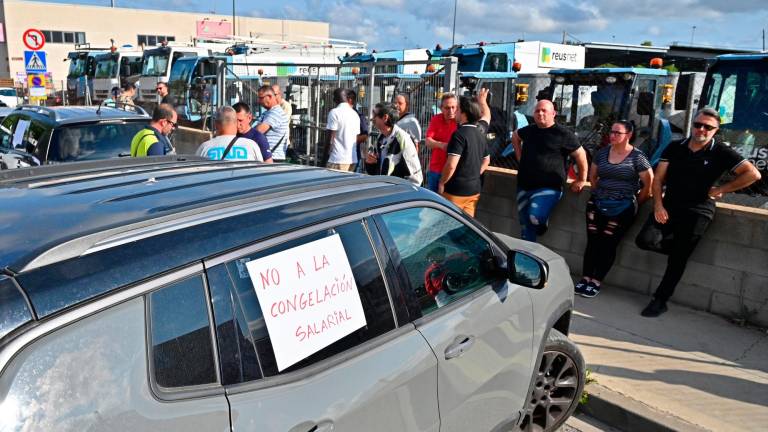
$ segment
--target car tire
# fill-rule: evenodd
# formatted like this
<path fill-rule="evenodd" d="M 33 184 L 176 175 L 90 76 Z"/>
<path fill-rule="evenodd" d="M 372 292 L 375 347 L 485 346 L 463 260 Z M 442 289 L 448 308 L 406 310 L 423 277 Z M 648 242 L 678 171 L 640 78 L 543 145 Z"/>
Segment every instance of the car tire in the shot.
<path fill-rule="evenodd" d="M 551 329 L 538 367 L 534 372 L 534 378 L 532 390 L 526 402 L 525 416 L 520 424 L 520 431 L 543 431 L 547 432 L 557 430 L 577 408 L 585 385 L 585 363 L 582 354 L 573 342 L 556 329 Z"/>

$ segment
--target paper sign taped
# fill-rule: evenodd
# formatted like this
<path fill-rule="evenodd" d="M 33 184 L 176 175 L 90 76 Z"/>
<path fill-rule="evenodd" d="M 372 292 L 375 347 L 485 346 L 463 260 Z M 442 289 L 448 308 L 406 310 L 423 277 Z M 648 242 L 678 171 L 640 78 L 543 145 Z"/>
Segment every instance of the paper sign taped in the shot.
<path fill-rule="evenodd" d="M 366 322 L 360 297 L 345 250 L 338 234 L 245 263 L 261 307 L 279 370 L 281 371 L 364 326 Z"/>

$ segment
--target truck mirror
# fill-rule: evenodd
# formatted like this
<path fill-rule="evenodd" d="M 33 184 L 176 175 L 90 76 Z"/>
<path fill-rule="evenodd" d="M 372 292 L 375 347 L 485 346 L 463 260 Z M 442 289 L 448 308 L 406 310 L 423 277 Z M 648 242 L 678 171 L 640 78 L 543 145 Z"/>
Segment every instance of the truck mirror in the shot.
<path fill-rule="evenodd" d="M 655 98 L 653 92 L 642 92 L 638 94 L 637 106 L 636 111 L 638 115 L 645 116 L 653 114 L 654 102 Z"/>

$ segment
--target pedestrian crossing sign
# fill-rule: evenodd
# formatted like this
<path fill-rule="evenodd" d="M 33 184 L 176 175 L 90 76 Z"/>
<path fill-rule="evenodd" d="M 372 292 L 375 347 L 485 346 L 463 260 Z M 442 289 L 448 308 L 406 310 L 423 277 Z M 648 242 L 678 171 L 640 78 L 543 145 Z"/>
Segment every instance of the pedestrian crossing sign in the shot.
<path fill-rule="evenodd" d="M 47 72 L 47 68 L 46 53 L 43 51 L 24 51 L 24 57 L 25 69 L 27 73 L 43 73 Z"/>

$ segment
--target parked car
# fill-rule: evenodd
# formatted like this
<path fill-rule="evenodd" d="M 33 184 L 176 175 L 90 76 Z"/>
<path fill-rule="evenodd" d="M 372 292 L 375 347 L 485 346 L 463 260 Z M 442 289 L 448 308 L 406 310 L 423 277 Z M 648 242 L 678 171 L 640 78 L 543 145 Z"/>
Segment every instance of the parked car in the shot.
<path fill-rule="evenodd" d="M 49 107 L 25 105 L 17 108 L 5 117 L 0 125 L 0 169 L 6 169 L 56 163 L 130 156 L 130 143 L 134 135 L 149 124 L 150 117 L 140 108 L 127 109 L 103 106 L 69 106 Z"/>
<path fill-rule="evenodd" d="M 491 232 L 438 195 L 390 176 L 368 176 L 292 165 L 209 161 L 195 157 L 167 156 L 45 166 L 0 172 L 0 204 L 6 229 L 0 237 L 0 407 L 4 430 L 355 431 L 429 431 L 556 430 L 577 406 L 585 381 L 584 359 L 567 336 L 573 304 L 572 282 L 564 259 L 543 246 Z M 445 258 L 445 285 L 425 289 L 425 272 Z M 433 296 L 445 289 L 439 303 Z"/>
<path fill-rule="evenodd" d="M 12 108 L 17 106 L 18 102 L 18 98 L 16 89 L 12 87 L 0 87 L 0 103 L 5 104 L 2 106 L 10 107 Z"/>

